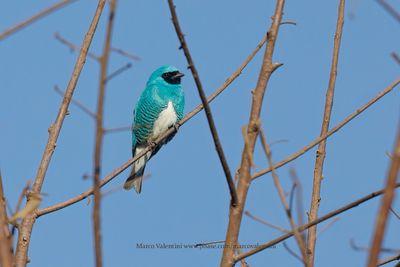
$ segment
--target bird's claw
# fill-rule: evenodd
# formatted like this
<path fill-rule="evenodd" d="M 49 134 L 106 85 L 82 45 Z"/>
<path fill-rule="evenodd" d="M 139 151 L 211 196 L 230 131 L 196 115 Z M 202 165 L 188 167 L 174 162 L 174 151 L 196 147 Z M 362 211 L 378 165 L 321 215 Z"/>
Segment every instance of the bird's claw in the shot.
<path fill-rule="evenodd" d="M 181 126 L 179 122 L 177 122 L 170 127 L 173 127 L 174 128 L 177 133 L 180 127 Z"/>
<path fill-rule="evenodd" d="M 157 146 L 157 144 L 154 140 L 150 140 L 148 143 L 148 144 L 152 150 L 153 149 Z"/>

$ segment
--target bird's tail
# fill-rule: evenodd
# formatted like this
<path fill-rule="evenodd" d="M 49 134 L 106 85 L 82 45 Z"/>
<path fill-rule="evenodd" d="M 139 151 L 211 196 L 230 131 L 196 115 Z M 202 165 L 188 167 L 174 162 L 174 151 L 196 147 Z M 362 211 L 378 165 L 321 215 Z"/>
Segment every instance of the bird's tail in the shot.
<path fill-rule="evenodd" d="M 144 156 L 140 158 L 134 163 L 131 171 L 124 185 L 124 189 L 128 190 L 134 187 L 135 190 L 138 194 L 141 193 L 142 183 L 145 167 L 147 162 L 151 155 L 151 152 L 147 152 Z M 135 151 L 135 155 L 141 152 L 144 148 L 142 147 L 136 147 Z"/>

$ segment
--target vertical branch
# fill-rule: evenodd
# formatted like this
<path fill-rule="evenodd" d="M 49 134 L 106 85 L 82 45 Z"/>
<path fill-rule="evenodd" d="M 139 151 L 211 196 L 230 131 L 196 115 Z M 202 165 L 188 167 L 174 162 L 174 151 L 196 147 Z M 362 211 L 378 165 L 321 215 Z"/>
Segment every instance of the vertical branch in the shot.
<path fill-rule="evenodd" d="M 368 263 L 368 267 L 375 267 L 378 263 L 378 259 L 383 239 L 390 210 L 395 194 L 396 183 L 399 171 L 400 165 L 400 128 L 397 135 L 397 139 L 393 153 L 393 156 L 386 182 L 386 186 L 384 191 L 384 195 L 381 204 L 379 214 L 377 218 L 374 237 L 370 251 Z"/>
<path fill-rule="evenodd" d="M 302 256 L 300 259 L 306 267 L 308 266 L 307 261 L 306 247 L 304 240 L 299 231 L 297 231 L 297 226 L 293 218 L 292 213 L 286 200 L 284 192 L 278 176 L 273 168 L 271 172 L 274 182 L 275 186 L 278 192 L 279 196 L 284 208 L 290 224 L 300 251 Z M 271 155 L 271 151 L 267 142 L 264 134 L 262 130 L 260 130 L 260 137 L 263 148 L 268 160 L 269 165 L 273 167 L 272 157 Z"/>
<path fill-rule="evenodd" d="M 43 17 L 77 0 L 63 0 L 41 11 L 37 14 L 14 26 L 8 29 L 1 33 L 0 34 L 0 40 L 4 39 L 10 35 L 22 29 Z"/>
<path fill-rule="evenodd" d="M 338 15 L 335 35 L 334 40 L 333 56 L 331 66 L 329 82 L 326 97 L 325 107 L 321 131 L 320 136 L 325 136 L 328 132 L 333 102 L 335 86 L 337 74 L 337 68 L 344 21 L 344 16 L 345 0 L 340 0 L 338 10 Z M 319 144 L 316 154 L 316 157 L 314 173 L 312 198 L 308 219 L 309 222 L 316 220 L 318 216 L 318 211 L 320 203 L 320 190 L 323 174 L 323 168 L 326 151 L 326 139 Z M 308 231 L 308 238 L 307 247 L 309 255 L 308 262 L 311 267 L 313 266 L 315 254 L 315 250 L 317 230 L 316 226 L 310 228 Z"/>
<path fill-rule="evenodd" d="M 1 172 L 0 175 L 0 266 L 5 267 L 12 267 L 13 263 L 12 245 L 10 241 L 10 232 L 9 232 L 7 216 L 6 209 L 6 201 L 3 188 Z"/>
<path fill-rule="evenodd" d="M 96 118 L 95 146 L 94 157 L 94 175 L 93 179 L 94 187 L 93 223 L 96 267 L 102 267 L 101 227 L 100 213 L 101 197 L 100 184 L 101 166 L 102 146 L 103 142 L 104 130 L 103 124 L 104 106 L 105 92 L 108 66 L 114 20 L 116 5 L 117 0 L 111 0 L 110 4 L 110 8 L 103 51 L 103 52 L 100 58 L 100 73 L 99 88 Z"/>
<path fill-rule="evenodd" d="M 229 189 L 231 197 L 231 205 L 236 207 L 237 203 L 237 195 L 231 173 L 218 135 L 214 120 L 212 115 L 211 110 L 209 105 L 200 80 L 199 75 L 195 66 L 188 47 L 184 37 L 184 35 L 180 27 L 173 0 L 168 0 L 169 7 L 172 17 L 172 21 L 182 48 L 188 63 L 188 67 L 191 71 L 200 97 L 203 105 L 204 109 L 208 122 L 209 127 L 213 138 L 214 144 L 222 166 L 225 174 L 226 179 Z"/>
<path fill-rule="evenodd" d="M 55 149 L 57 140 L 73 94 L 81 72 L 85 63 L 87 54 L 105 4 L 105 0 L 99 0 L 95 13 L 87 33 L 85 37 L 76 63 L 73 70 L 71 78 L 68 85 L 56 119 L 53 125 L 49 129 L 49 137 L 43 154 L 32 190 L 32 194 L 40 194 L 40 193 L 48 167 Z M 20 226 L 15 259 L 17 267 L 21 267 L 26 266 L 28 249 L 33 226 L 35 222 L 37 215 L 34 213 L 24 218 Z"/>
<path fill-rule="evenodd" d="M 240 172 L 237 190 L 238 200 L 238 205 L 235 207 L 230 207 L 228 228 L 227 231 L 225 244 L 221 261 L 221 267 L 230 267 L 234 265 L 235 261 L 235 251 L 234 247 L 238 241 L 238 237 L 246 199 L 251 180 L 250 167 L 251 169 L 251 162 L 248 156 L 247 150 L 253 153 L 255 144 L 259 129 L 259 120 L 264 94 L 269 80 L 272 74 L 281 64 L 276 64 L 272 63 L 272 58 L 279 29 L 283 14 L 285 0 L 277 0 L 274 14 L 272 24 L 267 33 L 268 40 L 257 84 L 253 94 L 252 104 L 247 133 L 248 146 L 246 145 L 242 153 L 242 158 L 239 173 Z"/>

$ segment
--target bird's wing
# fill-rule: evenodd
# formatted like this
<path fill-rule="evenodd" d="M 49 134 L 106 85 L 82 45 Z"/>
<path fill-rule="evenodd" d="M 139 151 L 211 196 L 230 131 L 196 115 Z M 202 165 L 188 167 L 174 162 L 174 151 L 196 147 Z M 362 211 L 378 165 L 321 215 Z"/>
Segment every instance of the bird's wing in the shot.
<path fill-rule="evenodd" d="M 155 85 L 149 85 L 144 91 L 138 101 L 136 105 L 134 119 L 133 136 L 135 134 L 136 144 L 146 144 L 153 131 L 153 127 L 154 123 L 163 109 L 167 108 L 167 102 L 161 100 L 156 94 L 156 89 Z"/>

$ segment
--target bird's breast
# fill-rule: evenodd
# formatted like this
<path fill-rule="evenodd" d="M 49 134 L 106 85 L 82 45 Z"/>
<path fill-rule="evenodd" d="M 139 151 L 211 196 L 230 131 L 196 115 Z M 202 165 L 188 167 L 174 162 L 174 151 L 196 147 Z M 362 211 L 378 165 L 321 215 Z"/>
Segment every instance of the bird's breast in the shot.
<path fill-rule="evenodd" d="M 169 101 L 167 107 L 160 113 L 158 117 L 154 123 L 153 129 L 152 140 L 156 139 L 165 131 L 170 127 L 174 125 L 177 121 L 177 115 L 173 105 L 171 101 Z"/>

